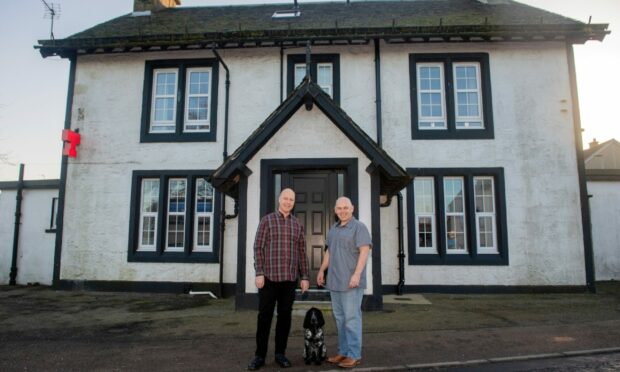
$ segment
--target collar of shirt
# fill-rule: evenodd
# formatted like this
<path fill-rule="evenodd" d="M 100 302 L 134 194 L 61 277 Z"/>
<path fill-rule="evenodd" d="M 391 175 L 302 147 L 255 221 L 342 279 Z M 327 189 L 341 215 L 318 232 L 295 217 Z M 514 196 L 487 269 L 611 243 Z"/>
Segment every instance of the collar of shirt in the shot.
<path fill-rule="evenodd" d="M 344 225 L 342 225 L 339 221 L 336 226 L 342 228 L 347 228 L 351 226 L 357 221 L 355 218 L 356 217 L 351 217 L 351 219 Z"/>

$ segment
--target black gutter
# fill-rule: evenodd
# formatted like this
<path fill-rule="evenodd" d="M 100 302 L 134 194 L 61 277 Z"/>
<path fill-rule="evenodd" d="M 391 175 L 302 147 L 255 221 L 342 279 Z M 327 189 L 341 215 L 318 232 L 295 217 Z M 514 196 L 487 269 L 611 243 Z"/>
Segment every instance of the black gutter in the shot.
<path fill-rule="evenodd" d="M 566 44 L 570 86 L 572 101 L 572 109 L 575 139 L 575 145 L 577 160 L 578 179 L 580 188 L 580 198 L 584 247 L 586 282 L 587 289 L 592 293 L 596 293 L 595 282 L 595 270 L 594 266 L 591 221 L 584 158 L 581 132 L 582 132 L 580 116 L 579 104 L 573 46 L 568 43 Z"/>
<path fill-rule="evenodd" d="M 58 288 L 60 284 L 60 268 L 62 249 L 62 242 L 64 226 L 64 217 L 65 195 L 67 178 L 68 156 L 62 154 L 61 165 L 61 170 L 59 186 L 58 202 L 57 225 L 54 257 L 53 278 L 53 287 Z M 70 59 L 70 66 L 65 117 L 64 129 L 71 129 L 71 117 L 73 101 L 77 60 L 75 53 Z"/>
<path fill-rule="evenodd" d="M 225 220 L 227 219 L 236 217 L 237 211 L 237 203 L 235 202 L 235 215 L 226 215 L 225 201 L 226 195 L 222 193 L 220 200 L 220 237 L 219 248 L 220 252 L 219 257 L 220 264 L 219 271 L 219 283 L 220 297 L 224 297 L 224 281 L 223 277 L 224 267 L 224 262 Z M 225 94 L 225 109 L 224 132 L 223 155 L 223 162 L 228 158 L 227 148 L 228 136 L 229 104 L 230 80 L 230 72 L 228 67 L 219 54 L 216 49 L 212 49 L 213 52 L 218 60 L 222 65 L 226 71 Z"/>
<path fill-rule="evenodd" d="M 20 164 L 19 171 L 19 175 L 16 196 L 15 219 L 13 242 L 12 261 L 10 272 L 10 276 L 9 285 L 13 286 L 16 285 L 17 267 L 17 260 L 19 241 L 19 233 L 21 221 L 21 206 L 22 200 L 23 186 L 24 164 Z"/>
<path fill-rule="evenodd" d="M 380 56 L 380 39 L 374 39 L 375 61 L 375 74 L 376 96 L 375 107 L 376 105 L 376 127 L 377 143 L 379 147 L 382 147 L 382 122 L 381 109 L 382 105 L 381 98 L 381 80 L 380 69 L 381 65 Z"/>

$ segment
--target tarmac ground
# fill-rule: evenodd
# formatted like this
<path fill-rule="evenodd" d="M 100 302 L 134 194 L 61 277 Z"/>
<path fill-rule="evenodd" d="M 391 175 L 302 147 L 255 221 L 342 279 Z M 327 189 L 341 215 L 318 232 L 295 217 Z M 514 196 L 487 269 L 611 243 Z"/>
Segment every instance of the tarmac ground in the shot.
<path fill-rule="evenodd" d="M 256 310 L 234 310 L 234 299 L 213 299 L 204 295 L 127 293 L 79 291 L 57 291 L 44 286 L 18 287 L 0 286 L 0 371 L 7 371 L 243 371 L 253 356 L 255 346 Z M 590 370 L 620 370 L 620 282 L 598 282 L 597 293 L 511 294 L 458 295 L 446 294 L 424 294 L 399 298 L 384 298 L 384 311 L 364 312 L 364 337 L 363 360 L 357 371 L 412 370 L 459 370 L 468 371 L 521 370 L 576 370 L 568 365 L 601 366 Z M 304 365 L 303 360 L 302 309 L 294 316 L 287 354 L 293 365 L 288 371 L 320 371 L 335 370 L 330 364 Z M 337 338 L 332 317 L 326 313 L 326 342 L 329 356 L 336 352 Z M 267 365 L 260 370 L 273 371 L 279 368 L 268 353 Z M 272 330 L 269 353 L 273 353 L 273 334 Z M 600 364 L 591 360 L 598 357 Z"/>

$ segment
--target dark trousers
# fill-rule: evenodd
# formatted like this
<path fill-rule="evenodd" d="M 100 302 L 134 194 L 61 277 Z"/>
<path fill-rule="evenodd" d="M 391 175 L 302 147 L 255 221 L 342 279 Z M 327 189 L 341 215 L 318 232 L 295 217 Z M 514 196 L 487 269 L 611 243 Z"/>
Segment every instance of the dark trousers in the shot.
<path fill-rule="evenodd" d="M 275 354 L 285 354 L 289 333 L 291 326 L 291 318 L 292 308 L 295 296 L 296 281 L 273 282 L 265 278 L 265 283 L 262 289 L 259 289 L 259 310 L 257 324 L 256 342 L 257 346 L 255 355 L 265 358 L 267 353 L 269 337 L 274 310 L 277 302 L 277 317 L 275 335 Z"/>

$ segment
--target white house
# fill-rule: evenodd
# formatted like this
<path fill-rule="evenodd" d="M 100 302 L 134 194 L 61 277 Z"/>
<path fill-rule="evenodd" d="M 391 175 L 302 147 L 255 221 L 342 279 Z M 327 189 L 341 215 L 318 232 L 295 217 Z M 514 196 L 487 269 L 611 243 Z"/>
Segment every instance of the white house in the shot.
<path fill-rule="evenodd" d="M 60 193 L 57 285 L 63 288 L 172 291 L 206 289 L 236 296 L 238 307 L 255 305 L 253 242 L 260 216 L 274 209 L 277 192 L 288 185 L 297 191 L 296 215 L 306 225 L 308 253 L 313 272 L 319 267 L 327 229 L 334 222 L 333 203 L 340 194 L 353 198 L 358 218 L 372 230 L 373 246 L 368 272 L 367 309 L 382 308 L 382 293 L 400 291 L 498 291 L 592 289 L 594 280 L 590 231 L 585 178 L 572 45 L 605 38 L 607 24 L 587 24 L 509 0 L 350 1 L 182 8 L 179 1 L 134 0 L 135 11 L 64 39 L 39 41 L 43 57 L 57 55 L 71 60 L 66 129 L 79 130 L 82 140 L 76 159 L 63 158 Z"/>
<path fill-rule="evenodd" d="M 601 143 L 593 141 L 584 153 L 588 191 L 590 195 L 590 209 L 592 225 L 592 236 L 594 252 L 594 261 L 596 280 L 620 280 L 620 231 L 618 227 L 620 223 L 620 142 L 614 139 Z"/>
<path fill-rule="evenodd" d="M 59 179 L 54 180 L 33 180 L 18 182 L 0 182 L 0 238 L 0 284 L 40 284 L 51 285 L 53 281 L 54 253 L 56 236 L 56 216 L 58 200 Z M 19 227 L 16 232 L 16 223 Z"/>

